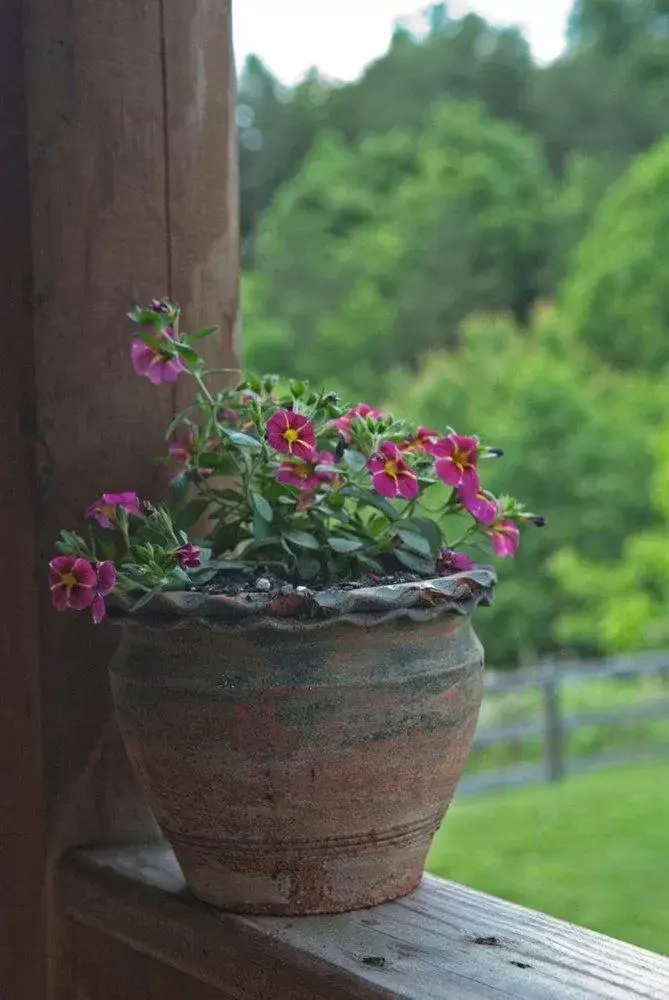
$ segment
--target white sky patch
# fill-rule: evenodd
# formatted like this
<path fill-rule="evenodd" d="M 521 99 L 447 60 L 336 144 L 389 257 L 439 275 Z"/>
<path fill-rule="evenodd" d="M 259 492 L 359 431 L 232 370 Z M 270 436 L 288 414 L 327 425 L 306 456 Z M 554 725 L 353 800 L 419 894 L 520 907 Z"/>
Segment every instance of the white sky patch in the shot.
<path fill-rule="evenodd" d="M 356 78 L 368 63 L 383 54 L 391 38 L 395 22 L 399 19 L 408 20 L 425 4 L 408 0 L 238 0 L 233 12 L 236 57 L 239 68 L 249 53 L 257 54 L 280 80 L 287 83 L 297 82 L 311 66 L 317 67 L 324 76 L 348 81 Z M 474 10 L 496 25 L 515 24 L 523 28 L 537 59 L 542 62 L 550 61 L 562 52 L 567 19 L 573 0 L 450 0 L 447 6 L 451 16 L 457 17 Z"/>

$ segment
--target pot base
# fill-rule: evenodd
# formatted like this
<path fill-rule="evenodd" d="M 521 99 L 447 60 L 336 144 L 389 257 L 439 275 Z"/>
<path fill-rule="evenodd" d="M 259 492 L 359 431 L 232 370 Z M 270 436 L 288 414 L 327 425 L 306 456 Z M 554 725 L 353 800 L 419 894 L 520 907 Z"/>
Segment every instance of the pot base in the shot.
<path fill-rule="evenodd" d="M 333 914 L 371 907 L 406 895 L 416 888 L 422 877 L 426 855 L 439 822 L 436 818 L 428 829 L 403 831 L 391 839 L 380 840 L 372 836 L 341 844 L 323 843 L 303 843 L 292 845 L 248 845 L 241 849 L 237 845 L 165 831 L 175 851 L 190 889 L 197 898 L 221 909 L 237 913 L 283 916 Z"/>

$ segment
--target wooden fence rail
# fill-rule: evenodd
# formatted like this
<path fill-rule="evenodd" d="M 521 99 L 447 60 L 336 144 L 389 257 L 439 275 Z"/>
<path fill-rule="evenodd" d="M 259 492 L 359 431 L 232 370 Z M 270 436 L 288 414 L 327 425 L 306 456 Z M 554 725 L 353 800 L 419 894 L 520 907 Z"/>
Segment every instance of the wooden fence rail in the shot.
<path fill-rule="evenodd" d="M 543 762 L 487 770 L 477 774 L 466 775 L 459 787 L 460 793 L 471 794 L 543 781 L 553 782 L 562 780 L 569 774 L 635 760 L 648 759 L 669 754 L 669 743 L 658 743 L 650 747 L 629 748 L 624 751 L 604 752 L 576 758 L 569 756 L 568 736 L 584 727 L 625 725 L 636 721 L 669 718 L 669 693 L 647 702 L 618 708 L 567 714 L 564 709 L 563 693 L 565 684 L 586 683 L 593 680 L 605 680 L 611 683 L 647 676 L 669 677 L 669 650 L 629 656 L 620 656 L 602 660 L 550 662 L 536 668 L 528 668 L 508 673 L 490 673 L 486 679 L 486 696 L 516 693 L 525 690 L 538 690 L 541 694 L 541 710 L 535 719 L 496 726 L 478 726 L 473 748 L 486 748 L 532 739 L 541 739 L 543 746 Z"/>

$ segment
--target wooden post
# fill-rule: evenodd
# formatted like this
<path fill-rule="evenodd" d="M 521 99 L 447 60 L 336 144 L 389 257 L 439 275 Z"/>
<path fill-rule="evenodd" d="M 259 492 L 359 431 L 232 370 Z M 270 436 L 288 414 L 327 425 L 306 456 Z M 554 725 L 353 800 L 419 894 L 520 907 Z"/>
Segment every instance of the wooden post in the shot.
<path fill-rule="evenodd" d="M 565 759 L 564 733 L 561 706 L 559 670 L 555 664 L 549 663 L 542 669 L 542 684 L 544 707 L 545 731 L 545 755 L 546 777 L 549 782 L 555 782 L 561 780 L 566 774 Z"/>
<path fill-rule="evenodd" d="M 83 508 L 103 490 L 135 489 L 145 496 L 159 495 L 165 484 L 151 457 L 165 452 L 164 426 L 183 399 L 183 387 L 155 387 L 134 375 L 129 360 L 130 331 L 123 315 L 131 304 L 168 293 L 182 303 L 186 326 L 219 323 L 222 336 L 209 348 L 220 366 L 234 365 L 238 307 L 238 230 L 233 68 L 229 0 L 0 0 L 0 299 L 3 311 L 0 477 L 4 493 L 1 533 L 3 572 L 0 630 L 2 730 L 2 913 L 9 929 L 0 948 L 0 995 L 10 1000 L 42 998 L 47 943 L 41 926 L 40 900 L 50 898 L 49 868 L 70 844 L 147 838 L 156 830 L 124 757 L 111 710 L 106 670 L 115 635 L 93 628 L 83 615 L 57 615 L 50 606 L 45 570 L 60 525 L 81 525 Z M 57 933 L 48 950 L 58 952 Z"/>

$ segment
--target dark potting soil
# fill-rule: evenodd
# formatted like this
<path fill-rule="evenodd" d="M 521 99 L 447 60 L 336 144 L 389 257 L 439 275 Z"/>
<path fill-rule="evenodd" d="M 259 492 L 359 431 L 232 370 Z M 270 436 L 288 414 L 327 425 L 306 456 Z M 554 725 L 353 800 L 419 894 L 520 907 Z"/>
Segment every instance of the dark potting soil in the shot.
<path fill-rule="evenodd" d="M 260 570 L 235 570 L 233 571 L 222 571 L 204 585 L 192 588 L 207 594 L 223 594 L 234 596 L 253 593 L 280 594 L 290 594 L 298 591 L 332 589 L 345 591 L 367 587 L 417 582 L 423 578 L 418 574 L 406 571 L 386 575 L 369 573 L 350 581 L 328 584 L 315 581 L 309 585 L 297 584 L 288 580 Z"/>

